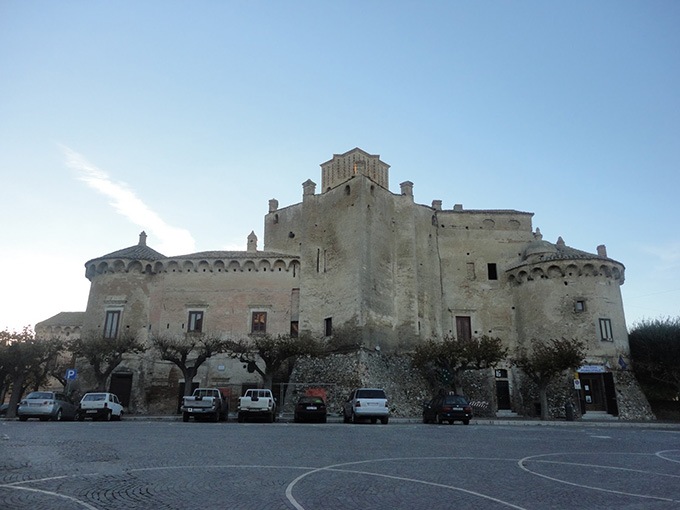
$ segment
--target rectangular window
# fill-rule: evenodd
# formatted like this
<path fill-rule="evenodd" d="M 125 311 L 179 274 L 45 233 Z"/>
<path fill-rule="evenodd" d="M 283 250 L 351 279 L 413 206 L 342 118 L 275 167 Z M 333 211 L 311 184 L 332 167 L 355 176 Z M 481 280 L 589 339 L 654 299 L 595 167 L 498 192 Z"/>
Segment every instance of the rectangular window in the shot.
<path fill-rule="evenodd" d="M 496 263 L 488 263 L 487 268 L 488 266 L 488 279 L 491 280 L 496 280 L 498 279 L 497 272 L 497 267 Z"/>
<path fill-rule="evenodd" d="M 106 315 L 104 331 L 104 339 L 114 339 L 117 337 L 120 319 L 121 310 L 116 310 L 112 311 L 107 311 Z"/>
<path fill-rule="evenodd" d="M 575 311 L 578 312 L 584 312 L 585 310 L 585 301 L 581 300 L 577 300 L 575 303 Z"/>
<path fill-rule="evenodd" d="M 187 331 L 190 333 L 198 333 L 202 332 L 203 312 L 201 311 L 190 311 L 189 314 L 188 326 Z"/>
<path fill-rule="evenodd" d="M 611 320 L 609 319 L 600 318 L 599 320 L 600 332 L 602 341 L 613 341 L 613 337 L 611 324 Z"/>
<path fill-rule="evenodd" d="M 332 318 L 329 317 L 324 320 L 324 332 L 325 336 L 331 336 L 332 334 Z"/>
<path fill-rule="evenodd" d="M 456 322 L 457 340 L 471 340 L 471 321 L 470 317 L 466 316 L 456 316 Z"/>
<path fill-rule="evenodd" d="M 297 338 L 299 333 L 299 325 L 298 321 L 291 321 L 290 328 L 290 336 L 293 338 Z"/>
<path fill-rule="evenodd" d="M 252 322 L 251 333 L 266 333 L 267 312 L 252 312 Z"/>

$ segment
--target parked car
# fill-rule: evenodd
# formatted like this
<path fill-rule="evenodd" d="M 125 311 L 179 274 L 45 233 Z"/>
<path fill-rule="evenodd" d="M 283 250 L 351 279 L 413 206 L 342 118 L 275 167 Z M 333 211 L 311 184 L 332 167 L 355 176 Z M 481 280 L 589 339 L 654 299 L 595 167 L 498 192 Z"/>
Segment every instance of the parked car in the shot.
<path fill-rule="evenodd" d="M 349 398 L 343 405 L 343 418 L 345 423 L 356 423 L 361 419 L 370 419 L 371 423 L 376 423 L 379 418 L 382 424 L 387 424 L 389 420 L 389 408 L 384 390 L 379 388 L 360 388 L 353 391 Z"/>
<path fill-rule="evenodd" d="M 262 418 L 271 423 L 276 420 L 276 415 L 277 403 L 270 389 L 248 389 L 243 396 L 238 399 L 237 419 L 240 424 L 249 418 Z"/>
<path fill-rule="evenodd" d="M 6 416 L 9 406 L 10 405 L 6 403 L 1 405 L 0 406 L 0 416 Z"/>
<path fill-rule="evenodd" d="M 294 422 L 309 421 L 315 421 L 323 423 L 326 423 L 327 419 L 327 407 L 322 397 L 316 396 L 303 396 L 298 399 L 295 407 L 294 416 Z"/>
<path fill-rule="evenodd" d="M 183 403 L 181 409 L 183 416 L 183 421 L 187 423 L 192 415 L 197 420 L 204 418 L 209 419 L 215 422 L 228 419 L 228 402 L 224 396 L 218 388 L 196 388 L 191 396 L 187 396 L 183 397 Z"/>
<path fill-rule="evenodd" d="M 103 393 L 88 393 L 83 396 L 80 403 L 78 418 L 81 422 L 84 418 L 101 419 L 108 421 L 113 419 L 117 420 L 121 420 L 125 411 L 118 398 L 115 394 L 102 392 Z"/>
<path fill-rule="evenodd" d="M 449 393 L 449 394 L 437 396 L 425 404 L 423 412 L 423 423 L 443 423 L 445 420 L 452 424 L 456 421 L 461 421 L 466 425 L 468 425 L 473 414 L 472 408 L 466 399 L 462 396 Z"/>
<path fill-rule="evenodd" d="M 57 421 L 66 420 L 74 420 L 78 412 L 78 408 L 74 402 L 67 396 L 63 393 L 46 391 L 38 391 L 29 393 L 26 397 L 21 400 L 17 409 L 17 416 L 21 421 L 25 421 L 30 418 L 37 418 L 42 421 L 53 420 Z"/>

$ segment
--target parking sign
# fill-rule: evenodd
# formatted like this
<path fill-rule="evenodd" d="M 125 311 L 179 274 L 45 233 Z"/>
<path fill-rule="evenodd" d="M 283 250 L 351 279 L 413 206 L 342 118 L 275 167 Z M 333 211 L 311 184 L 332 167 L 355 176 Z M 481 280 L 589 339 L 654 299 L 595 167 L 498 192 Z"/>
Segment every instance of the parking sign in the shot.
<path fill-rule="evenodd" d="M 65 379 L 68 380 L 75 380 L 77 375 L 77 369 L 67 369 Z"/>

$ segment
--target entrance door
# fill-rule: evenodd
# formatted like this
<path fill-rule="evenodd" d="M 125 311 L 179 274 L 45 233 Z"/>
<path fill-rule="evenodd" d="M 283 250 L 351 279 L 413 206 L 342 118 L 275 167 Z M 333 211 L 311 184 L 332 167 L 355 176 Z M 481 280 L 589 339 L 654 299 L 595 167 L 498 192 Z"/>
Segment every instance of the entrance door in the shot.
<path fill-rule="evenodd" d="M 511 410 L 511 406 L 509 385 L 509 381 L 505 380 L 496 380 L 496 391 L 498 406 L 498 410 Z"/>
<path fill-rule="evenodd" d="M 121 403 L 125 408 L 129 407 L 132 387 L 132 373 L 112 373 L 109 388 L 109 392 L 117 395 Z"/>
<path fill-rule="evenodd" d="M 579 377 L 581 381 L 581 388 L 584 394 L 585 406 L 586 411 L 607 411 L 604 391 L 603 374 L 597 373 L 587 373 L 589 374 L 580 373 Z"/>

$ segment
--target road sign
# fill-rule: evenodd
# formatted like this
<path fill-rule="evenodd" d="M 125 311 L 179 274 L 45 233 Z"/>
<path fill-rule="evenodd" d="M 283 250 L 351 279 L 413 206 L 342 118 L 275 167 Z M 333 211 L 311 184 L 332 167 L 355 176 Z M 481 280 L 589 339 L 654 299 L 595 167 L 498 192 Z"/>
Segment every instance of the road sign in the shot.
<path fill-rule="evenodd" d="M 581 388 L 581 383 L 580 379 L 574 379 L 574 387 L 576 390 L 580 390 Z"/>
<path fill-rule="evenodd" d="M 68 380 L 75 380 L 77 376 L 77 369 L 67 369 L 65 379 Z"/>

